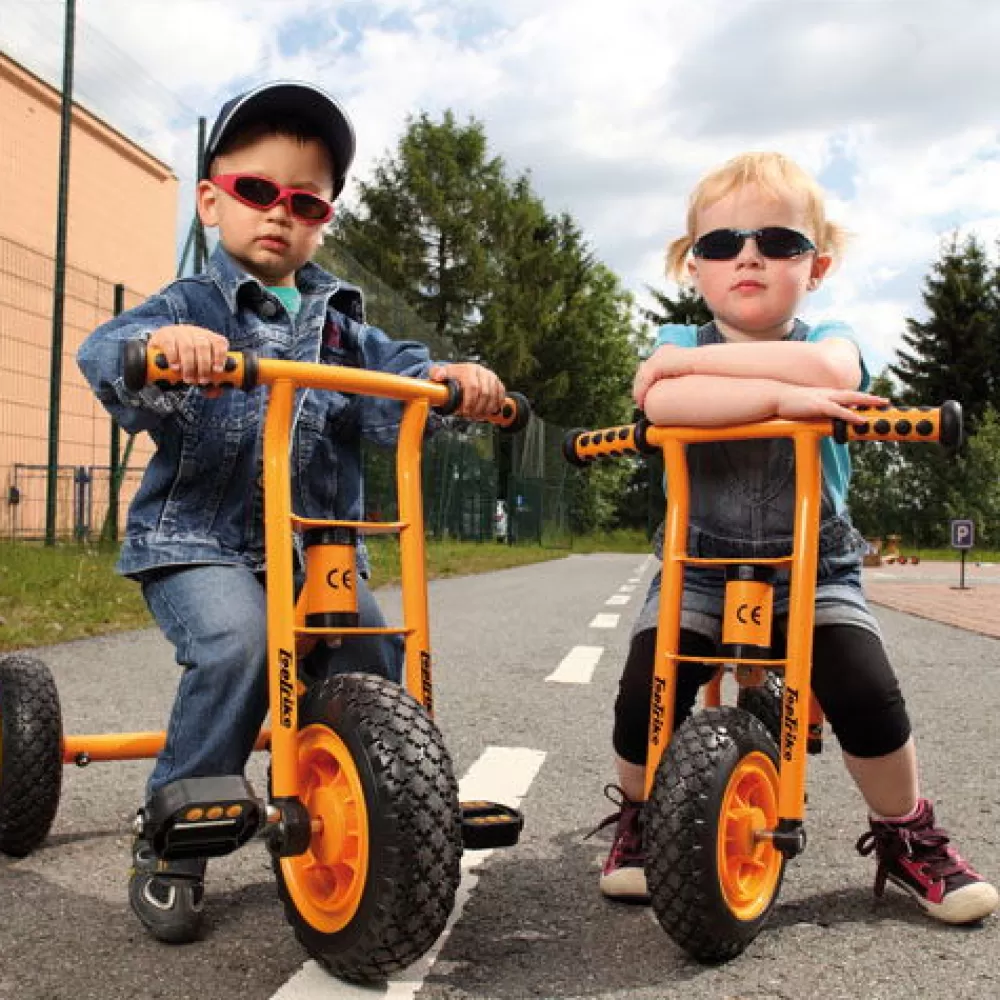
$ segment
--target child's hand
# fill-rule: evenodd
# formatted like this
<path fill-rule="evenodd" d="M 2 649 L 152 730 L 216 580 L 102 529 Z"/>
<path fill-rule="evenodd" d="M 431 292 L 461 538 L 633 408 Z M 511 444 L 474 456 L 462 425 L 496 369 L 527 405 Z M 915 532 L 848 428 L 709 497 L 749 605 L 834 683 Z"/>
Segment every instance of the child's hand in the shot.
<path fill-rule="evenodd" d="M 854 424 L 860 424 L 870 419 L 870 414 L 860 413 L 847 407 L 860 406 L 885 405 L 891 401 L 883 397 L 852 390 L 798 386 L 778 382 L 777 416 L 786 419 L 811 419 L 825 417 L 838 418 Z"/>
<path fill-rule="evenodd" d="M 179 373 L 183 381 L 191 385 L 203 385 L 217 381 L 217 377 L 223 370 L 229 343 L 225 337 L 207 329 L 191 325 L 175 325 L 159 328 L 150 338 L 148 346 L 163 353 L 173 371 Z"/>
<path fill-rule="evenodd" d="M 693 373 L 688 363 L 691 359 L 692 353 L 690 349 L 667 344 L 660 347 L 645 361 L 638 366 L 633 385 L 633 397 L 638 407 L 643 408 L 646 395 L 650 388 L 658 381 L 665 378 L 677 377 Z"/>
<path fill-rule="evenodd" d="M 432 381 L 441 382 L 452 379 L 458 382 L 462 390 L 462 403 L 456 414 L 471 420 L 480 420 L 499 413 L 506 395 L 505 387 L 498 377 L 490 370 L 473 362 L 434 365 L 429 376 Z"/>

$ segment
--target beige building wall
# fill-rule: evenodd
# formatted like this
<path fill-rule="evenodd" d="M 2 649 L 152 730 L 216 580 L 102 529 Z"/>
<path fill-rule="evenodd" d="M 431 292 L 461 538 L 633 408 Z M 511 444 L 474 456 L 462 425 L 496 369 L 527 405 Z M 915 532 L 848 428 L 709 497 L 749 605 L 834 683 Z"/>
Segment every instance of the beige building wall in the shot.
<path fill-rule="evenodd" d="M 44 466 L 47 461 L 54 268 L 58 194 L 61 94 L 0 52 L 0 416 L 0 537 L 37 533 L 32 526 L 44 525 L 44 473 L 21 468 L 15 493 L 15 466 Z M 114 284 L 126 285 L 125 307 L 135 304 L 170 280 L 174 273 L 178 180 L 170 168 L 80 106 L 73 105 L 71 138 L 62 396 L 59 466 L 108 466 L 111 423 L 78 372 L 74 355 L 85 336 L 113 313 Z M 71 476 L 60 490 L 59 524 L 64 533 L 73 523 Z M 151 449 L 144 435 L 136 440 L 129 466 L 142 467 Z"/>

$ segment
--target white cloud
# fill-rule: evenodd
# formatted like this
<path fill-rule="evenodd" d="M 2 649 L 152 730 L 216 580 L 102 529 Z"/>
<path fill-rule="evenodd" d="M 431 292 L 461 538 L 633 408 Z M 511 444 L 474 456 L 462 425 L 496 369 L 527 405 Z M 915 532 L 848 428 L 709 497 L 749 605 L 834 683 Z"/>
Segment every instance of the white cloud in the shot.
<path fill-rule="evenodd" d="M 856 234 L 845 260 L 806 315 L 837 315 L 855 323 L 879 366 L 889 359 L 908 316 L 921 316 L 920 283 L 946 235 L 958 228 L 992 242 L 1000 233 L 1000 145 L 993 107 L 1000 80 L 994 42 L 1000 35 L 1000 6 L 988 0 L 650 0 L 505 0 L 354 0 L 336 5 L 310 0 L 90 0 L 80 7 L 77 91 L 86 104 L 173 164 L 189 198 L 198 114 L 210 119 L 230 93 L 267 78 L 296 77 L 321 83 L 345 101 L 359 130 L 358 176 L 368 176 L 375 160 L 394 148 L 407 115 L 453 109 L 461 119 L 473 115 L 484 122 L 492 145 L 514 171 L 526 170 L 551 211 L 570 211 L 590 237 L 597 252 L 641 298 L 645 283 L 663 286 L 663 246 L 683 228 L 686 194 L 704 171 L 746 148 L 779 148 L 822 177 L 831 191 L 831 214 Z M 9 4 L 0 24 L 0 47 L 58 83 L 62 8 L 59 4 Z"/>

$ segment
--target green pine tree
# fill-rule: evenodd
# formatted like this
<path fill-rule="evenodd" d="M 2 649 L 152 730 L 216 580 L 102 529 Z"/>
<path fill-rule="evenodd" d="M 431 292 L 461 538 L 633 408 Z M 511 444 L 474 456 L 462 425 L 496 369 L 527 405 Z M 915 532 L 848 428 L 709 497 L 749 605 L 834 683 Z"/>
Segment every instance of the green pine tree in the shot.
<path fill-rule="evenodd" d="M 647 285 L 647 290 L 657 304 L 654 308 L 641 308 L 640 312 L 646 320 L 658 327 L 667 324 L 704 325 L 712 320 L 712 315 L 700 294 L 688 285 L 680 285 L 676 298 L 671 298 L 667 292 Z"/>
<path fill-rule="evenodd" d="M 954 236 L 946 246 L 925 280 L 923 298 L 928 315 L 927 320 L 906 319 L 907 331 L 902 338 L 906 348 L 898 350 L 898 363 L 890 366 L 890 370 L 903 386 L 901 401 L 912 404 L 937 405 L 947 399 L 956 399 L 962 404 L 968 429 L 973 433 L 998 388 L 997 314 L 996 277 L 981 243 L 972 235 L 961 243 Z"/>
<path fill-rule="evenodd" d="M 502 159 L 489 155 L 484 126 L 474 119 L 462 126 L 448 110 L 439 124 L 424 114 L 409 120 L 394 157 L 387 157 L 377 165 L 372 183 L 360 182 L 360 211 L 343 210 L 336 218 L 333 237 L 366 267 L 403 294 L 421 316 L 433 326 L 438 336 L 448 338 L 466 354 L 468 335 L 487 296 L 489 276 L 489 218 L 504 183 Z"/>

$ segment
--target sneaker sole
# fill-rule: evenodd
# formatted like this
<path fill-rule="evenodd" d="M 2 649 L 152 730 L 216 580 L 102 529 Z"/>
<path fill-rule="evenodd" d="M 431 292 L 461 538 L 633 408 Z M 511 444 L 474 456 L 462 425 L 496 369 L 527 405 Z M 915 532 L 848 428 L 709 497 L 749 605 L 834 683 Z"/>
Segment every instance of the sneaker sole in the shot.
<path fill-rule="evenodd" d="M 636 868 L 622 868 L 602 876 L 599 882 L 600 891 L 605 897 L 615 901 L 643 905 L 650 903 L 650 897 L 643 869 Z"/>
<path fill-rule="evenodd" d="M 994 887 L 986 882 L 974 883 L 952 893 L 941 903 L 935 904 L 922 897 L 916 889 L 889 875 L 889 881 L 914 898 L 925 912 L 934 919 L 950 924 L 966 924 L 980 921 L 994 912 L 1000 904 L 1000 897 Z"/>
<path fill-rule="evenodd" d="M 204 900 L 195 906 L 186 899 L 187 893 L 177 893 L 170 908 L 162 908 L 154 901 L 147 898 L 145 883 L 133 877 L 129 884 L 129 899 L 132 911 L 150 935 L 157 940 L 166 944 L 179 945 L 191 943 L 199 939 L 202 933 Z"/>

